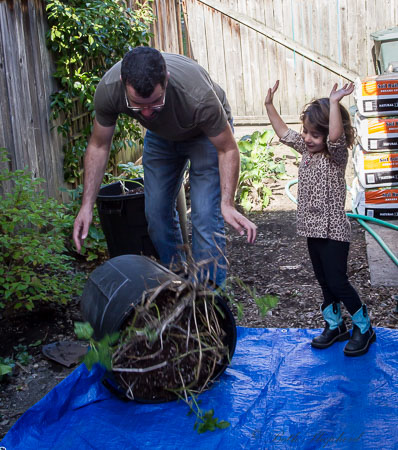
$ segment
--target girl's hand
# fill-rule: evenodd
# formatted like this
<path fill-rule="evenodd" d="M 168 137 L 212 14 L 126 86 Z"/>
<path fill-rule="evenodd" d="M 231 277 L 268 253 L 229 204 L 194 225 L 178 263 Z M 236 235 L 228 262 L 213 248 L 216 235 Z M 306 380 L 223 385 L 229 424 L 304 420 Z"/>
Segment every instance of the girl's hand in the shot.
<path fill-rule="evenodd" d="M 351 94 L 354 89 L 354 85 L 351 81 L 349 84 L 347 82 L 341 89 L 337 90 L 338 83 L 335 83 L 330 94 L 329 99 L 330 101 L 339 102 L 344 97 Z"/>
<path fill-rule="evenodd" d="M 273 98 L 274 94 L 277 90 L 279 85 L 279 81 L 278 79 L 273 87 L 274 88 L 269 88 L 266 96 L 264 104 L 267 105 L 273 104 Z"/>

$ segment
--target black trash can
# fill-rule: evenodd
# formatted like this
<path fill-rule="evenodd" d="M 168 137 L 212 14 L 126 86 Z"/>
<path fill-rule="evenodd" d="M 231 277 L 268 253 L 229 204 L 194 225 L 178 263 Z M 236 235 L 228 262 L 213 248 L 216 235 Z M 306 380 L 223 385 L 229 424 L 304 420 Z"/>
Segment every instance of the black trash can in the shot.
<path fill-rule="evenodd" d="M 132 317 L 136 307 L 140 304 L 146 291 L 158 288 L 166 282 L 178 283 L 184 280 L 177 275 L 151 259 L 144 256 L 134 255 L 122 255 L 107 261 L 92 272 L 84 288 L 80 302 L 83 319 L 91 324 L 94 330 L 94 339 L 99 340 L 107 334 L 122 330 Z M 233 356 L 236 344 L 237 334 L 235 319 L 225 299 L 220 296 L 214 298 L 218 318 L 218 322 L 225 335 L 221 341 L 228 351 L 223 360 L 218 361 L 216 369 L 211 380 L 211 383 L 224 372 Z M 107 373 L 104 378 L 104 384 L 121 397 L 126 398 L 125 393 L 116 382 L 112 373 Z M 154 401 L 147 398 L 134 397 L 135 400 L 146 403 L 168 401 L 161 398 Z"/>
<path fill-rule="evenodd" d="M 140 187 L 144 182 L 142 178 L 114 183 L 101 188 L 97 197 L 97 205 L 101 226 L 106 239 L 110 258 L 127 254 L 133 254 L 151 256 L 158 258 L 158 254 L 148 234 L 148 227 L 145 215 L 145 200 L 143 188 L 141 192 L 124 193 L 123 183 L 127 191 L 134 190 Z"/>

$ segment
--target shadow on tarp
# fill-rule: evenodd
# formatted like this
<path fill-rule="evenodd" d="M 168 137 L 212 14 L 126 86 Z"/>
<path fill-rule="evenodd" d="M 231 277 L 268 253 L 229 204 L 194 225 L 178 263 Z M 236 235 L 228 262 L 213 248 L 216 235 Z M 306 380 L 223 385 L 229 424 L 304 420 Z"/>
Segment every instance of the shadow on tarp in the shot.
<path fill-rule="evenodd" d="M 195 417 L 187 414 L 187 406 L 181 402 L 157 404 L 143 404 L 122 401 L 112 396 L 101 383 L 101 369 L 97 367 L 90 372 L 82 365 L 21 417 L 0 444 L 8 450 L 65 449 L 174 449 L 178 448 L 213 449 L 317 449 L 321 448 L 352 449 L 398 449 L 398 330 L 376 328 L 377 340 L 365 356 L 350 359 L 343 354 L 344 341 L 324 350 L 312 349 L 309 343 L 318 330 L 296 329 L 268 329 L 238 328 L 238 343 L 232 364 L 212 389 L 201 395 L 203 410 L 214 409 L 217 418 L 231 422 L 229 428 L 199 435 L 193 429 Z"/>

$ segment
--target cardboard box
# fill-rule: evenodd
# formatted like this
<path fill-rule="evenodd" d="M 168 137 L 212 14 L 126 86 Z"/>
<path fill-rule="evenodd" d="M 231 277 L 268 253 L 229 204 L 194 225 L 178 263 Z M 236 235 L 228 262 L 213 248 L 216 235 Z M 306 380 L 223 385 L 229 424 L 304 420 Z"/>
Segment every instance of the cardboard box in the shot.
<path fill-rule="evenodd" d="M 359 214 L 384 220 L 391 220 L 398 219 L 398 187 L 386 188 L 365 189 L 360 185 L 359 180 L 355 177 L 351 191 L 352 199 L 352 204 L 353 210 L 356 209 Z"/>
<path fill-rule="evenodd" d="M 354 150 L 353 157 L 353 163 L 356 175 L 361 185 L 365 188 L 369 188 L 389 186 L 393 186 L 398 185 L 398 149 L 394 152 L 365 152 L 360 145 L 357 145 Z"/>
<path fill-rule="evenodd" d="M 358 110 L 362 116 L 369 117 L 373 117 L 394 115 L 398 115 L 398 73 L 389 73 L 375 76 L 370 76 L 363 79 L 358 78 L 355 82 L 354 97 L 355 98 Z"/>
<path fill-rule="evenodd" d="M 357 112 L 354 118 L 354 122 L 357 132 L 358 139 L 363 149 L 367 152 L 394 151 L 395 149 L 398 153 L 398 116 L 380 117 L 375 117 L 369 118 L 362 116 Z"/>

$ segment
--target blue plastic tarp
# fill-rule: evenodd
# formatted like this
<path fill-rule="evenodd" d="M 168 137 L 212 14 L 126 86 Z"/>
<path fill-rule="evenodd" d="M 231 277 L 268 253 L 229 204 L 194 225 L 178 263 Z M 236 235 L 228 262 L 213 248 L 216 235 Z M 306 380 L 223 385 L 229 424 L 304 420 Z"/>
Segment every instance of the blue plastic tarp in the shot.
<path fill-rule="evenodd" d="M 217 418 L 231 422 L 228 428 L 200 434 L 193 430 L 195 416 L 187 414 L 188 408 L 182 401 L 157 404 L 143 404 L 121 400 L 112 395 L 101 383 L 102 371 L 98 366 L 89 373 L 83 364 L 21 417 L 0 444 L 8 450 L 65 449 L 171 449 L 190 448 L 211 450 L 218 449 L 394 449 L 398 448 L 398 330 L 376 328 L 377 339 L 365 356 L 353 358 L 343 355 L 344 341 L 324 350 L 313 349 L 309 342 L 320 330 L 296 329 L 260 329 L 239 327 L 237 347 L 231 365 L 210 390 L 200 396 L 202 410 L 214 409 Z"/>

